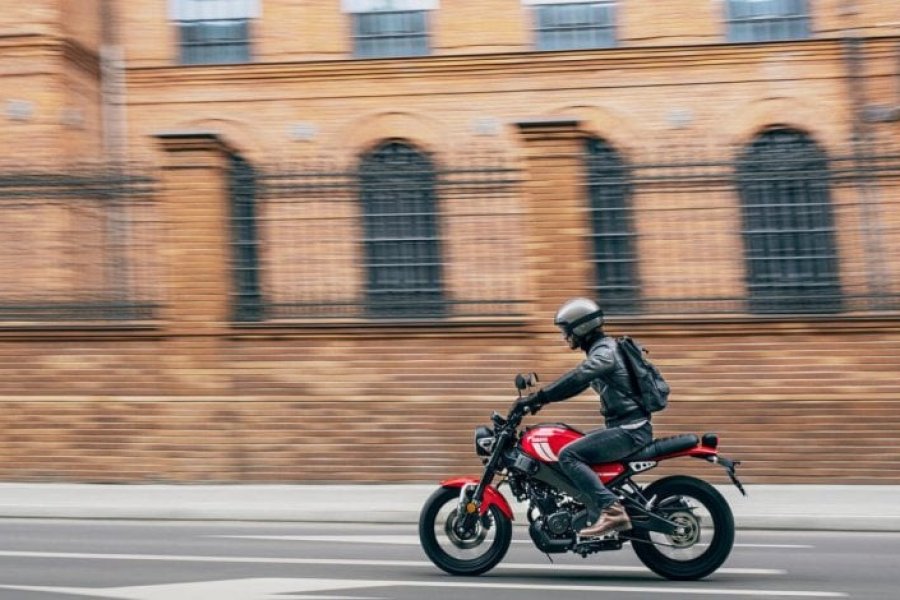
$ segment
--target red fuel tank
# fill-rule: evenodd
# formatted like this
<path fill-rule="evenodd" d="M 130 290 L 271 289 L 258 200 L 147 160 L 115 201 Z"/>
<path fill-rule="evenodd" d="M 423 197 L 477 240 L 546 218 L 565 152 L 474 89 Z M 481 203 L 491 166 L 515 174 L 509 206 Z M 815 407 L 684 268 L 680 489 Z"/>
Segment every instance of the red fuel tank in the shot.
<path fill-rule="evenodd" d="M 542 424 L 527 428 L 521 440 L 520 444 L 523 451 L 533 458 L 545 463 L 553 463 L 558 462 L 560 453 L 564 447 L 585 436 L 579 431 L 562 423 Z M 625 467 L 617 462 L 604 464 L 592 465 L 593 470 L 598 474 L 604 483 L 608 482 L 625 471 Z"/>

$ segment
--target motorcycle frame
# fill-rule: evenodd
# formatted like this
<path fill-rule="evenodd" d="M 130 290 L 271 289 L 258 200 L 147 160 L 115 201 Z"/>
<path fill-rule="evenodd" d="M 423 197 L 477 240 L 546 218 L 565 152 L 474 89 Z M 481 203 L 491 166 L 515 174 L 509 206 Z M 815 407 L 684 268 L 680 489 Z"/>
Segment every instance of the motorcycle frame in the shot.
<path fill-rule="evenodd" d="M 456 528 L 461 535 L 474 526 L 477 517 L 483 517 L 491 507 L 496 507 L 507 518 L 514 521 L 514 514 L 507 500 L 492 483 L 497 473 L 504 469 L 511 470 L 507 453 L 515 449 L 522 435 L 518 430 L 522 415 L 511 413 L 506 421 L 494 417 L 494 422 L 500 430 L 497 436 L 481 477 L 458 477 L 440 482 L 444 488 L 460 488 L 458 509 L 465 517 L 458 520 Z M 653 469 L 662 461 L 683 457 L 699 458 L 723 467 L 736 487 L 746 497 L 746 492 L 737 477 L 735 470 L 740 463 L 719 455 L 718 448 L 705 445 L 702 441 L 694 447 L 640 461 L 620 461 L 625 470 L 605 484 L 611 489 L 620 490 L 627 485 L 642 499 L 643 504 L 629 494 L 624 494 L 624 502 L 630 513 L 638 515 L 641 519 L 633 521 L 634 527 L 670 534 L 677 530 L 677 524 L 651 512 L 653 499 L 643 498 L 643 488 L 632 479 L 633 475 Z M 535 472 L 523 474 L 534 478 L 569 495 L 580 503 L 587 505 L 586 499 L 564 473 L 559 472 L 557 467 L 532 459 L 539 466 Z M 474 487 L 470 496 L 468 490 Z M 636 470 L 635 465 L 643 467 Z"/>

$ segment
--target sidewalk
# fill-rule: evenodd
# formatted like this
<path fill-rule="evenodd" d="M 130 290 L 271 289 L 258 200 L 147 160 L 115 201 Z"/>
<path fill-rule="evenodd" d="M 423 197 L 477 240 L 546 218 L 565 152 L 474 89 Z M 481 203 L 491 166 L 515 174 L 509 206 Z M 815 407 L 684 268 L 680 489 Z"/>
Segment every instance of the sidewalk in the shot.
<path fill-rule="evenodd" d="M 39 518 L 206 520 L 256 520 L 312 522 L 416 523 L 421 506 L 437 485 L 125 485 L 0 483 L 0 517 Z M 747 529 L 774 529 L 900 531 L 900 486 L 747 485 L 748 497 L 744 498 L 731 486 L 718 486 L 732 507 L 737 527 Z M 523 507 L 514 504 L 517 524 L 526 523 Z"/>

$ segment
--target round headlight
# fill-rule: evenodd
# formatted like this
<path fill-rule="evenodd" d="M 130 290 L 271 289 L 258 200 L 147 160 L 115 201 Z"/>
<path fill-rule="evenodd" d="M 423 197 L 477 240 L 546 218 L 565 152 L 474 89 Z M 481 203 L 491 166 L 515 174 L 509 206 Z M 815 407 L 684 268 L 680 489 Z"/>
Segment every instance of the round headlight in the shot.
<path fill-rule="evenodd" d="M 478 426 L 475 431 L 475 440 L 476 454 L 480 456 L 489 456 L 492 452 L 495 441 L 494 431 L 485 426 Z"/>

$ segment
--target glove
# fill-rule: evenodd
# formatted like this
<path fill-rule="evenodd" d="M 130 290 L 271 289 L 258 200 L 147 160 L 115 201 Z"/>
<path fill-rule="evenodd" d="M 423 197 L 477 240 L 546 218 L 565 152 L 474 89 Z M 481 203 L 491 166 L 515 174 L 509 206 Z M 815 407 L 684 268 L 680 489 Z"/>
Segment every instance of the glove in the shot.
<path fill-rule="evenodd" d="M 522 398 L 517 401 L 517 406 L 523 413 L 530 413 L 533 415 L 537 414 L 541 409 L 545 403 L 545 396 L 542 390 Z"/>

